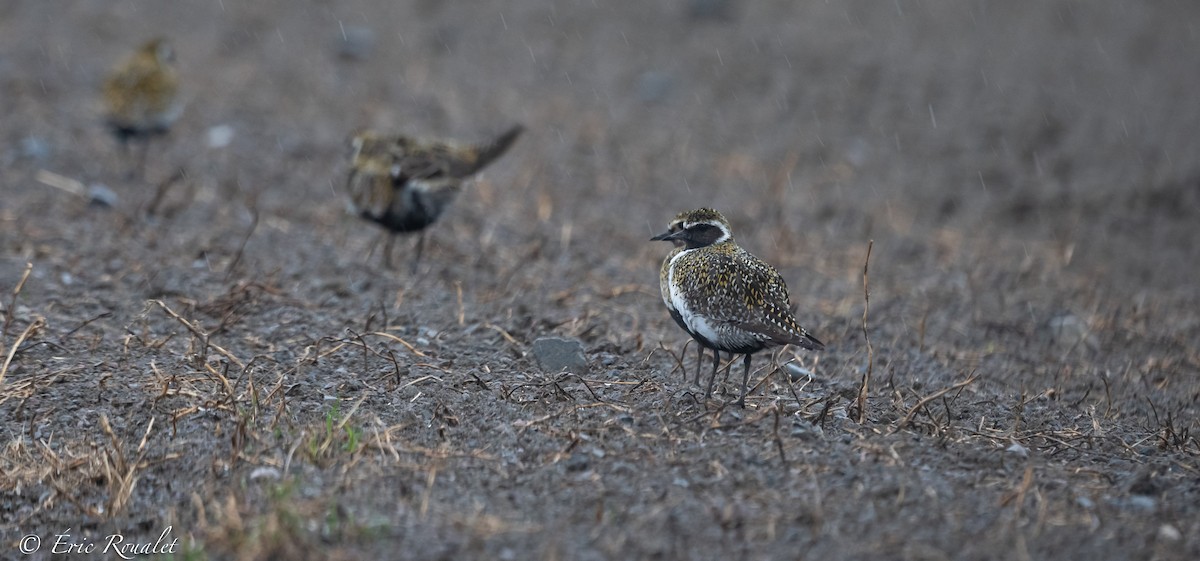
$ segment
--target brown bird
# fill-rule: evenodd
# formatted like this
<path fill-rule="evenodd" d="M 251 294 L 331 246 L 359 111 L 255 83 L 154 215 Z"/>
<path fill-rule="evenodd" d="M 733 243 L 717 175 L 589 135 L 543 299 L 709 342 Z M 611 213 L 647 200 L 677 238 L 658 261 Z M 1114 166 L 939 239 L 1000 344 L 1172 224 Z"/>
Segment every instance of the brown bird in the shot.
<path fill-rule="evenodd" d="M 106 111 L 106 122 L 126 153 L 130 141 L 141 141 L 143 145 L 137 166 L 137 170 L 143 170 L 149 142 L 153 137 L 164 135 L 181 114 L 183 107 L 177 71 L 174 66 L 175 54 L 171 45 L 164 38 L 155 38 L 148 41 L 114 67 L 102 85 L 102 93 Z"/>
<path fill-rule="evenodd" d="M 426 228 L 438 220 L 460 192 L 464 182 L 508 150 L 524 129 L 517 125 L 488 142 L 479 144 L 461 144 L 451 141 L 418 139 L 401 135 L 382 135 L 369 131 L 358 134 L 352 139 L 351 167 L 347 185 L 347 203 L 350 211 L 387 229 L 389 233 L 384 255 L 385 266 L 391 267 L 390 255 L 395 234 L 419 232 L 412 269 L 416 270 L 422 254 Z"/>
<path fill-rule="evenodd" d="M 713 372 L 705 395 L 710 396 L 720 362 L 720 351 L 744 355 L 744 374 L 742 388 L 738 403 L 744 407 L 752 354 L 768 348 L 791 344 L 812 350 L 821 350 L 825 345 L 801 327 L 791 311 L 790 298 L 785 281 L 773 267 L 740 247 L 734 240 L 729 222 L 716 210 L 699 209 L 680 213 L 670 223 L 667 231 L 655 237 L 651 241 L 670 241 L 678 246 L 666 257 L 660 271 L 660 285 L 662 297 L 673 319 L 703 347 L 714 351 Z"/>

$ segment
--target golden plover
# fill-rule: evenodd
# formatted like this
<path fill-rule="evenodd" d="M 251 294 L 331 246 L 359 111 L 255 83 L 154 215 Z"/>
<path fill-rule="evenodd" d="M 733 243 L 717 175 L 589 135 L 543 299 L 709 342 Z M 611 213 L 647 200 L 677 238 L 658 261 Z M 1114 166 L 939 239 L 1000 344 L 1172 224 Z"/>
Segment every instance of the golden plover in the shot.
<path fill-rule="evenodd" d="M 174 66 L 175 56 L 173 48 L 168 41 L 162 38 L 155 38 L 148 41 L 114 67 L 104 82 L 101 91 L 106 111 L 106 121 L 127 155 L 130 140 L 141 140 L 143 144 L 137 165 L 139 170 L 143 170 L 149 139 L 165 134 L 182 113 L 183 101 L 180 94 L 178 75 Z"/>
<path fill-rule="evenodd" d="M 660 271 L 660 286 L 663 299 L 673 319 L 704 348 L 712 349 L 714 355 L 713 370 L 706 393 L 710 397 L 720 361 L 720 351 L 744 355 L 744 372 L 742 388 L 738 403 L 744 407 L 752 354 L 768 348 L 790 344 L 813 350 L 821 350 L 825 345 L 800 326 L 790 310 L 790 300 L 785 281 L 774 268 L 737 245 L 728 222 L 717 210 L 704 208 L 680 213 L 671 221 L 667 232 L 654 237 L 651 241 L 669 241 L 678 245 L 664 261 Z"/>
<path fill-rule="evenodd" d="M 436 221 L 455 199 L 465 181 L 506 152 L 524 129 L 517 125 L 487 143 L 466 145 L 448 141 L 432 141 L 393 135 L 387 136 L 368 131 L 358 134 L 353 138 L 351 164 L 347 186 L 347 202 L 350 212 L 384 227 L 389 231 L 384 258 L 386 267 L 391 267 L 390 254 L 395 234 L 420 232 L 412 265 L 414 271 L 419 263 L 424 243 L 424 230 Z"/>

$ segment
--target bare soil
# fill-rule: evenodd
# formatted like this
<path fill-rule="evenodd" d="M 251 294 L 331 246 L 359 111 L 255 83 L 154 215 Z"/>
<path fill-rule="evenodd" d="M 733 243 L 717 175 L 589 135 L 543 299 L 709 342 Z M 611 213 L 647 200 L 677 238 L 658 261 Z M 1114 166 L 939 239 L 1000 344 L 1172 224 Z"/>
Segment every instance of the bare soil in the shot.
<path fill-rule="evenodd" d="M 183 559 L 1200 559 L 1200 108 L 1200 8 L 1191 3 L 1071 2 L 552 2 L 318 1 L 63 2 L 7 1 L 0 13 L 0 378 L 0 559 L 48 559 L 60 533 L 73 543 L 154 541 L 169 525 Z M 789 283 L 800 319 L 830 348 L 759 356 L 746 409 L 729 406 L 737 374 L 709 401 L 692 382 L 696 353 L 658 301 L 657 270 L 667 245 L 648 242 L 677 211 L 704 205 L 724 211 L 743 246 L 777 266 Z M 341 196 L 349 134 L 362 127 L 465 139 L 484 138 L 516 121 L 529 129 L 511 152 L 484 173 L 432 231 L 417 274 L 382 267 L 379 229 L 345 213 Z M 128 163 L 102 125 L 96 91 L 107 68 L 137 44 L 159 33 L 174 41 L 189 105 L 169 137 L 151 145 L 145 178 L 128 178 Z M 590 363 L 586 372 L 542 373 L 530 350 L 543 335 L 578 338 Z M 110 187 L 117 203 L 106 209 L 64 189 L 64 179 Z M 214 126 L 233 130 L 228 146 L 211 144 Z M 20 555 L 30 533 L 43 542 L 36 555 Z M 412 240 L 401 239 L 395 260 L 405 264 Z"/>

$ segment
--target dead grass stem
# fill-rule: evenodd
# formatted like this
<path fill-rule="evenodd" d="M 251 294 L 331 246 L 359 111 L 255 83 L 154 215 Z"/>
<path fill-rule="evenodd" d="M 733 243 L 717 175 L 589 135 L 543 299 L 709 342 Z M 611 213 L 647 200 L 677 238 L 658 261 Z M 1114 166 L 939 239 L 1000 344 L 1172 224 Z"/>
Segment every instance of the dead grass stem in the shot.
<path fill-rule="evenodd" d="M 4 349 L 4 340 L 7 336 L 14 319 L 14 313 L 17 299 L 32 271 L 33 267 L 32 262 L 27 262 L 21 277 L 12 290 L 9 304 L 6 308 L 3 327 L 0 331 L 0 352 L 7 350 L 3 363 L 0 367 L 0 387 L 2 384 L 12 361 L 22 344 L 27 338 L 44 324 L 44 319 L 39 317 L 29 324 L 8 349 Z"/>
<path fill-rule="evenodd" d="M 921 399 L 913 406 L 909 410 L 905 416 L 895 427 L 892 431 L 893 434 L 907 427 L 912 421 L 917 412 L 933 401 L 948 393 L 965 388 L 971 384 L 978 378 L 977 374 L 973 373 L 964 380 L 953 385 L 938 390 Z"/>
<path fill-rule="evenodd" d="M 857 422 L 861 424 L 866 421 L 867 402 L 874 361 L 874 354 L 868 331 L 868 317 L 870 301 L 869 280 L 869 262 L 873 246 L 873 240 L 869 240 L 863 267 L 863 283 L 864 305 L 862 320 L 862 330 L 867 348 L 867 367 L 862 377 L 856 403 L 857 411 Z"/>
<path fill-rule="evenodd" d="M 240 359 L 227 350 L 216 344 L 210 341 L 210 334 L 177 313 L 168 306 L 161 300 L 150 300 L 150 305 L 155 305 L 162 309 L 165 313 L 179 322 L 201 341 L 201 346 L 200 357 L 202 362 L 207 362 L 207 350 L 211 348 L 218 353 L 240 368 L 245 368 L 245 362 Z"/>
<path fill-rule="evenodd" d="M 136 457 L 127 457 L 123 444 L 113 430 L 106 414 L 101 414 L 100 421 L 101 429 L 109 439 L 109 447 L 103 455 L 105 479 L 108 487 L 108 498 L 105 513 L 109 518 L 122 512 L 129 503 L 138 478 L 138 472 L 143 466 L 147 451 L 147 443 L 155 422 L 155 417 L 151 418 L 135 451 Z"/>

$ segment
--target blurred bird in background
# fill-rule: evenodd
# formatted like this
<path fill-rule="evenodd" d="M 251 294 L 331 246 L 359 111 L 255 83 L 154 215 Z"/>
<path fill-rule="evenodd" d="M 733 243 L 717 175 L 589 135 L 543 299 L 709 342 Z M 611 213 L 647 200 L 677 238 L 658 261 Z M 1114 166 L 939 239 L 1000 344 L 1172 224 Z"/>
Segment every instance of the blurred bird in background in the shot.
<path fill-rule="evenodd" d="M 181 114 L 183 107 L 177 72 L 174 66 L 175 58 L 174 48 L 162 37 L 149 40 L 115 66 L 103 83 L 102 94 L 106 112 L 106 121 L 128 159 L 130 142 L 137 141 L 142 143 L 135 170 L 130 171 L 131 177 L 135 172 L 144 174 L 146 155 L 150 139 L 165 134 Z"/>
<path fill-rule="evenodd" d="M 391 255 L 395 234 L 419 232 L 411 268 L 415 272 L 422 254 L 426 228 L 435 222 L 456 198 L 464 182 L 507 151 L 523 131 L 522 125 L 516 125 L 486 143 L 462 144 L 452 141 L 419 139 L 401 135 L 383 135 L 369 131 L 355 135 L 352 140 L 351 166 L 347 186 L 347 202 L 350 212 L 380 225 L 389 231 L 384 252 L 384 265 L 391 269 Z"/>

